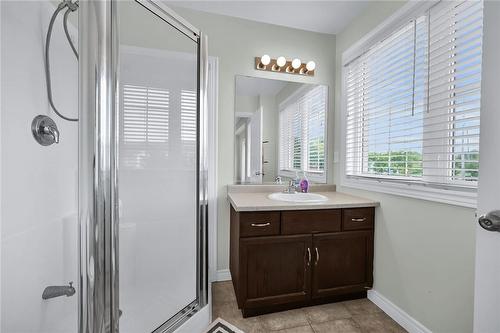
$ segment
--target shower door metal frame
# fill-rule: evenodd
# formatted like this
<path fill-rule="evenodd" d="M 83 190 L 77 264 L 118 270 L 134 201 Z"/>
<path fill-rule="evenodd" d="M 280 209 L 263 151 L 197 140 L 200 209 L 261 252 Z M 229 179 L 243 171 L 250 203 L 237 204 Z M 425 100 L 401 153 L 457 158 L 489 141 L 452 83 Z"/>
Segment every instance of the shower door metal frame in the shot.
<path fill-rule="evenodd" d="M 118 189 L 118 122 L 119 52 L 117 0 L 81 0 L 79 12 L 79 48 L 80 52 L 79 71 L 79 231 L 80 264 L 78 285 L 79 297 L 79 333 L 96 333 L 119 332 L 119 316 Z M 208 173 L 207 144 L 207 102 L 208 68 L 207 38 L 200 31 L 159 1 L 147 0 L 134 0 L 139 4 L 194 41 L 197 45 L 198 87 L 197 152 L 197 256 L 196 299 L 155 329 L 154 333 L 172 332 L 208 303 L 208 231 L 207 227 L 208 211 L 207 177 Z"/>
<path fill-rule="evenodd" d="M 116 1 L 82 0 L 79 7 L 79 178 L 79 240 L 80 258 L 78 289 L 79 294 L 78 329 L 80 333 L 118 332 L 118 256 L 117 185 L 116 140 L 117 136 L 116 115 L 116 103 L 118 56 L 118 44 L 116 18 Z"/>

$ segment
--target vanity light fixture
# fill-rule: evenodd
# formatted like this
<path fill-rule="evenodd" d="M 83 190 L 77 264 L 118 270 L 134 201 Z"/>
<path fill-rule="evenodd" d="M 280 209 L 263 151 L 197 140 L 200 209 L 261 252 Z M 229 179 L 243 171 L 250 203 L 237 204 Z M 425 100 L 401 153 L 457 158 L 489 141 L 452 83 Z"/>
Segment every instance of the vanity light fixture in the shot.
<path fill-rule="evenodd" d="M 270 71 L 283 73 L 296 74 L 308 76 L 314 76 L 316 65 L 314 61 L 309 61 L 303 64 L 299 58 L 295 58 L 291 61 L 287 61 L 285 57 L 280 56 L 276 59 L 271 58 L 266 54 L 259 57 L 255 57 L 255 68 L 258 70 Z"/>
<path fill-rule="evenodd" d="M 269 64 L 270 64 L 271 60 L 270 56 L 266 54 L 264 54 L 264 55 L 260 57 L 259 69 L 266 69 Z"/>

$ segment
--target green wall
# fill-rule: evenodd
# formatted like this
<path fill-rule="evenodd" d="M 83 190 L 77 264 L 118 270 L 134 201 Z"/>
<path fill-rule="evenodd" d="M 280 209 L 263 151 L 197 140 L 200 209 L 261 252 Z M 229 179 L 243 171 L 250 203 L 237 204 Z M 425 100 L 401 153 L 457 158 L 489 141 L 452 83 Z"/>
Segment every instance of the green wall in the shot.
<path fill-rule="evenodd" d="M 219 58 L 218 141 L 218 228 L 217 235 L 218 251 L 217 270 L 228 270 L 229 244 L 229 206 L 226 196 L 226 186 L 233 183 L 234 175 L 234 105 L 235 75 L 244 75 L 293 81 L 298 82 L 326 84 L 329 88 L 330 99 L 329 118 L 329 132 L 333 132 L 333 92 L 335 76 L 335 35 L 315 33 L 225 16 L 212 14 L 180 8 L 174 8 L 178 13 L 208 35 L 209 55 Z M 318 66 L 314 77 L 307 77 L 260 71 L 254 69 L 254 57 L 267 54 L 274 58 L 283 55 L 288 59 L 297 57 L 305 61 L 314 60 Z M 333 183 L 333 163 L 330 161 L 328 180 Z M 333 145 L 330 145 L 329 156 L 333 156 Z"/>
<path fill-rule="evenodd" d="M 374 290 L 381 294 L 432 331 L 438 333 L 451 333 L 472 332 L 473 316 L 475 235 L 475 210 L 427 201 L 373 192 L 338 187 L 338 191 L 346 192 L 380 201 L 381 205 L 376 214 L 374 278 Z M 337 36 L 336 45 L 336 88 L 337 96 L 335 104 L 335 151 L 340 151 L 340 116 L 341 60 L 342 53 L 401 7 L 406 2 L 396 1 L 379 1 L 373 3 Z M 340 175 L 339 166 L 335 164 L 335 180 L 339 185 Z"/>

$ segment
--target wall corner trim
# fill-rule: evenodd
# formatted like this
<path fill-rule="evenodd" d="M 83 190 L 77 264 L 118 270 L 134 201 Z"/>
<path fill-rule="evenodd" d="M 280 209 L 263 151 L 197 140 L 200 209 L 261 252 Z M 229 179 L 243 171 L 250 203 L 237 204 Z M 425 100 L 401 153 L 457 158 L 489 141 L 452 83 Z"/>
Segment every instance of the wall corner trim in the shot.
<path fill-rule="evenodd" d="M 223 281 L 228 281 L 232 280 L 231 275 L 229 269 L 222 269 L 216 271 L 216 274 L 214 282 Z"/>
<path fill-rule="evenodd" d="M 368 299 L 372 301 L 376 305 L 400 325 L 410 333 L 431 333 L 433 332 L 418 321 L 396 305 L 384 296 L 375 290 L 368 290 Z"/>

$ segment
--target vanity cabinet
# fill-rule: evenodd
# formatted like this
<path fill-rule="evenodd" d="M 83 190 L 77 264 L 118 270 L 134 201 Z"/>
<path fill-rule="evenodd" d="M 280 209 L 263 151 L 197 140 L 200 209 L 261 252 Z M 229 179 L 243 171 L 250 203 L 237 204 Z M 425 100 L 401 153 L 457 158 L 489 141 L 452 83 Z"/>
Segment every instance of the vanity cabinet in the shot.
<path fill-rule="evenodd" d="M 374 207 L 358 208 L 255 212 L 236 212 L 231 206 L 230 265 L 230 269 L 238 305 L 241 309 L 244 317 L 297 307 L 348 299 L 366 297 L 366 290 L 372 287 Z"/>

